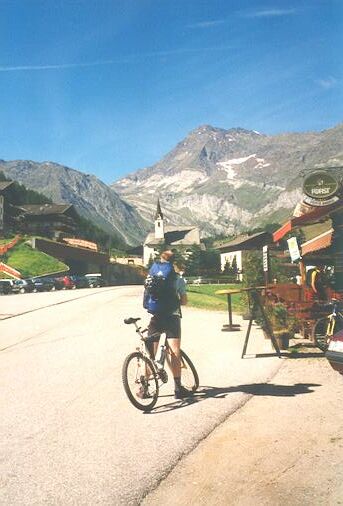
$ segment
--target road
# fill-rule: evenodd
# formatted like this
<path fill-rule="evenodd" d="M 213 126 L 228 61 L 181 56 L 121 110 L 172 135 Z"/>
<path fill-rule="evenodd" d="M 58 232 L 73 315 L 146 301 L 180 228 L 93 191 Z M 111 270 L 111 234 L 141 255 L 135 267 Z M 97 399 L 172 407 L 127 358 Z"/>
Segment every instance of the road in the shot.
<path fill-rule="evenodd" d="M 192 357 L 200 375 L 200 389 L 192 403 L 173 400 L 171 382 L 162 388 L 162 395 L 152 414 L 145 414 L 135 409 L 127 400 L 121 384 L 121 367 L 125 356 L 135 348 L 137 339 L 132 327 L 123 325 L 123 317 L 140 316 L 147 320 L 145 312 L 141 307 L 141 288 L 131 286 L 49 293 L 6 296 L 0 297 L 0 335 L 1 461 L 1 481 L 0 504 L 13 505 L 60 504 L 95 505 L 135 505 L 167 475 L 184 455 L 190 452 L 221 423 L 248 400 L 256 387 L 273 377 L 284 360 L 273 357 L 240 360 L 244 333 L 223 333 L 219 330 L 227 315 L 185 308 L 183 321 L 183 348 Z M 252 351 L 264 351 L 268 344 L 256 329 L 250 344 Z"/>

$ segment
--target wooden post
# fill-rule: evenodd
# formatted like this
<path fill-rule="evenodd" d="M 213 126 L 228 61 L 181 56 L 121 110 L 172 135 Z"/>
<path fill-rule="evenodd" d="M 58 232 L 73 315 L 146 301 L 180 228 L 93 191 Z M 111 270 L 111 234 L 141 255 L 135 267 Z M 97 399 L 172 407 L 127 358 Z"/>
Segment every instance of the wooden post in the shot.
<path fill-rule="evenodd" d="M 331 217 L 334 231 L 333 234 L 333 241 L 332 246 L 334 263 L 335 285 L 335 291 L 343 292 L 343 211 L 335 213 Z"/>
<path fill-rule="evenodd" d="M 301 289 L 302 287 L 301 294 L 301 300 L 304 301 L 305 299 L 305 291 L 304 289 L 306 285 L 306 268 L 303 260 L 300 260 L 299 263 L 299 270 L 301 278 Z"/>
<path fill-rule="evenodd" d="M 245 357 L 251 330 L 252 324 L 255 317 L 255 314 L 260 313 L 265 331 L 270 339 L 277 354 L 280 359 L 281 357 L 281 353 L 277 342 L 273 333 L 272 325 L 271 324 L 264 309 L 263 304 L 261 300 L 261 296 L 258 290 L 251 290 L 251 296 L 253 303 L 253 309 L 251 314 L 246 336 L 244 343 L 241 357 L 242 359 Z"/>

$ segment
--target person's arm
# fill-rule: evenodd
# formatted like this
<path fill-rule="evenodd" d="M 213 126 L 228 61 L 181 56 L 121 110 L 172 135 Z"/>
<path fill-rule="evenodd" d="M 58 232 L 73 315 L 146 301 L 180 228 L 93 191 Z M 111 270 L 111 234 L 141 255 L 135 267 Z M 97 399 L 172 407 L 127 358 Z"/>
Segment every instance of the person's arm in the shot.
<path fill-rule="evenodd" d="M 180 301 L 180 305 L 186 305 L 187 303 L 187 302 L 186 283 L 184 279 L 180 277 L 178 280 L 178 292 Z"/>
<path fill-rule="evenodd" d="M 180 295 L 180 304 L 182 305 L 186 305 L 188 301 L 186 292 L 185 294 Z"/>
<path fill-rule="evenodd" d="M 315 284 L 316 284 L 316 280 L 317 272 L 314 270 L 311 275 L 311 287 L 314 292 L 317 293 L 317 290 Z"/>

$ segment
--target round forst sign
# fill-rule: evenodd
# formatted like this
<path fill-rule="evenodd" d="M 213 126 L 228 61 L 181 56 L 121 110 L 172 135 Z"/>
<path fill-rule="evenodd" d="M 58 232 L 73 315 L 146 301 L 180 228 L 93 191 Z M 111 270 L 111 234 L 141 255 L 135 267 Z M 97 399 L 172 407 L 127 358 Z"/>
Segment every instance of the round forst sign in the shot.
<path fill-rule="evenodd" d="M 325 171 L 316 171 L 307 176 L 304 181 L 303 186 L 303 190 L 306 195 L 311 198 L 317 200 L 325 200 L 329 199 L 334 196 L 337 192 L 339 185 L 335 178 L 332 175 Z"/>

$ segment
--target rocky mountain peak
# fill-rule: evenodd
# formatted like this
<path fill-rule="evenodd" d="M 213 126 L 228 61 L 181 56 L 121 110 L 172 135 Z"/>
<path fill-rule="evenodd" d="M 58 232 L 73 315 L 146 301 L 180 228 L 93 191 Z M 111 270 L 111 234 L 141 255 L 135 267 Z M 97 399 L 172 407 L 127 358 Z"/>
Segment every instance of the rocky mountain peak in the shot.
<path fill-rule="evenodd" d="M 343 158 L 343 128 L 339 126 L 323 132 L 293 133 L 271 136 L 259 132 L 238 127 L 227 130 L 204 124 L 193 130 L 156 164 L 116 182 L 112 186 L 121 196 L 137 209 L 146 220 L 152 223 L 155 203 L 152 199 L 152 195 L 160 195 L 162 207 L 171 224 L 180 225 L 199 225 L 205 235 L 236 233 L 271 221 L 280 222 L 292 213 L 293 209 L 301 195 L 300 172 L 314 167 L 318 163 L 324 163 L 331 158 Z"/>
<path fill-rule="evenodd" d="M 91 220 L 108 233 L 113 233 L 129 244 L 138 244 L 146 232 L 147 225 L 136 210 L 127 202 L 122 200 L 116 192 L 93 175 L 87 175 L 75 170 L 53 162 L 36 162 L 25 160 L 17 160 L 15 161 L 0 162 L 0 169 L 6 176 L 23 184 L 29 189 L 35 190 L 50 198 L 56 203 L 69 203 L 74 205 L 79 214 Z"/>

